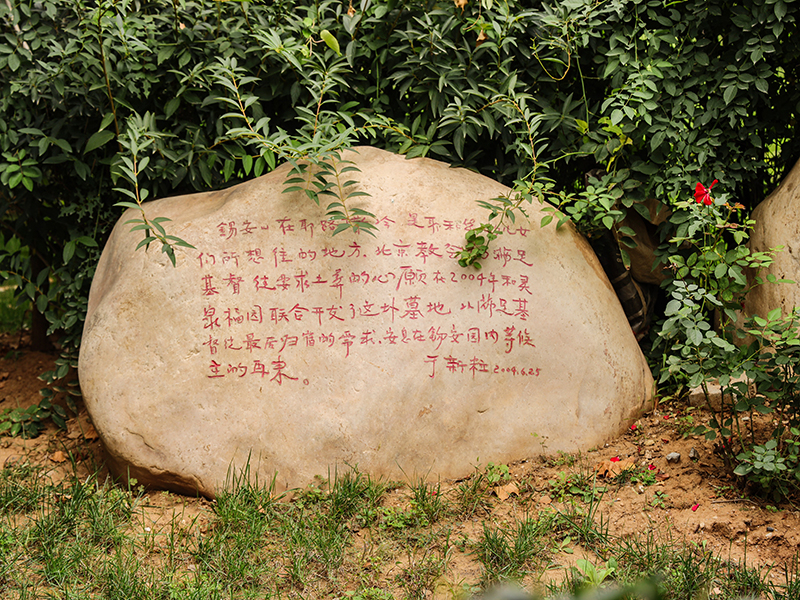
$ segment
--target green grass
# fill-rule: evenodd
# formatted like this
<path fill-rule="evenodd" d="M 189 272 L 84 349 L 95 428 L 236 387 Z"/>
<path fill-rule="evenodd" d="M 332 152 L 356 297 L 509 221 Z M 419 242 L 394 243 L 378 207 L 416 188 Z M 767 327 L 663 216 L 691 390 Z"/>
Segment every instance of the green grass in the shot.
<path fill-rule="evenodd" d="M 533 572 L 533 567 L 546 568 L 546 559 L 552 522 L 549 513 L 539 518 L 526 518 L 506 526 L 498 526 L 484 522 L 482 535 L 475 545 L 475 554 L 484 567 L 483 582 L 489 584 L 512 580 L 520 580 L 526 575 Z"/>
<path fill-rule="evenodd" d="M 654 588 L 635 597 L 669 600 L 761 598 L 772 600 L 800 598 L 800 582 L 791 566 L 781 581 L 762 570 L 727 561 L 696 545 L 656 538 L 653 533 L 615 539 L 599 516 L 597 494 L 577 494 L 565 505 L 534 511 L 524 498 L 516 498 L 513 510 L 493 511 L 485 476 L 480 472 L 446 492 L 441 485 L 422 481 L 402 486 L 375 480 L 355 469 L 334 472 L 317 486 L 293 493 L 291 500 L 276 495 L 273 481 L 257 482 L 247 470 L 231 476 L 229 486 L 203 514 L 187 517 L 185 505 L 164 522 L 151 517 L 147 495 L 90 477 L 52 483 L 41 470 L 22 463 L 0 471 L 0 598 L 143 600 L 303 598 L 374 600 L 430 598 L 434 591 L 441 597 L 463 598 L 465 591 L 488 589 L 492 585 L 519 582 L 547 597 L 591 593 L 592 577 L 613 597 L 614 589 L 650 581 Z M 578 543 L 590 562 L 562 570 L 562 577 L 544 578 L 564 556 L 560 539 Z M 456 555 L 479 566 L 480 574 L 469 580 L 459 579 L 452 569 Z M 471 522 L 473 534 L 462 533 Z"/>

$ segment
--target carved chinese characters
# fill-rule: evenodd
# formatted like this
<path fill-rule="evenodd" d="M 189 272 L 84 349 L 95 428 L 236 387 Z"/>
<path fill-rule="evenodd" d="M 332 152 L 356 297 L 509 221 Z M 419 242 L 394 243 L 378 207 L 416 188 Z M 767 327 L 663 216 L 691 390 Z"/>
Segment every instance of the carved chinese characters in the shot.
<path fill-rule="evenodd" d="M 393 216 L 402 218 L 402 224 L 387 216 L 378 219 L 379 233 L 375 238 L 363 234 L 348 241 L 342 236 L 330 237 L 331 224 L 284 216 L 259 224 L 250 220 L 218 222 L 219 237 L 196 255 L 197 291 L 203 298 L 202 317 L 209 378 L 258 376 L 278 385 L 299 381 L 306 386 L 316 376 L 296 358 L 320 351 L 346 363 L 362 360 L 380 351 L 389 361 L 400 348 L 407 349 L 420 374 L 427 373 L 430 378 L 444 375 L 539 377 L 532 335 L 530 266 L 526 251 L 499 245 L 484 262 L 483 271 L 459 269 L 455 259 L 462 248 L 452 242 L 439 242 L 446 231 L 454 241 L 475 224 L 473 218 L 460 222 L 433 216 L 411 213 Z M 506 232 L 510 236 L 529 236 L 530 229 L 522 227 Z M 397 236 L 410 234 L 418 241 L 411 243 Z"/>
<path fill-rule="evenodd" d="M 303 485 L 336 464 L 357 464 L 364 471 L 396 478 L 416 473 L 453 478 L 469 474 L 477 459 L 508 462 L 539 452 L 543 436 L 549 450 L 576 450 L 597 444 L 624 427 L 650 397 L 651 378 L 619 304 L 588 246 L 574 231 L 519 222 L 496 241 L 479 270 L 459 268 L 456 259 L 465 233 L 484 217 L 474 203 L 508 192 L 504 187 L 481 176 L 426 159 L 409 160 L 369 147 L 347 156 L 357 163 L 361 205 L 377 216 L 375 236 L 347 231 L 335 236 L 319 208 L 299 194 L 282 194 L 287 168 L 225 191 L 163 200 L 147 205 L 148 217 L 167 216 L 171 231 L 197 248 L 179 252 L 176 269 L 157 251 L 134 251 L 140 237 L 118 224 L 104 252 L 92 287 L 80 363 L 81 382 L 88 407 L 117 470 L 147 484 L 209 495 L 223 483 L 231 465 L 242 467 L 247 460 L 263 480 L 276 472 L 279 487 Z"/>

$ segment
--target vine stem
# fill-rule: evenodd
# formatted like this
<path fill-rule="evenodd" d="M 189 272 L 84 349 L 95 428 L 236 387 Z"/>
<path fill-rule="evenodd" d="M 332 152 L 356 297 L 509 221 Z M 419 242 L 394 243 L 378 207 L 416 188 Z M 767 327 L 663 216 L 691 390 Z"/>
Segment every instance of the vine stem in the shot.
<path fill-rule="evenodd" d="M 275 152 L 280 156 L 287 158 L 303 158 L 303 155 L 297 152 L 293 153 L 287 152 L 284 148 L 272 143 L 266 138 L 255 130 L 252 125 L 250 118 L 248 116 L 239 91 L 240 87 L 236 79 L 236 73 L 230 68 L 229 74 L 236 96 L 236 101 L 241 115 L 247 127 L 251 133 L 250 138 L 256 139 L 262 144 L 266 146 L 271 150 Z"/>
<path fill-rule="evenodd" d="M 314 132 L 316 135 L 318 125 L 319 117 L 320 112 L 326 87 L 327 87 L 327 78 L 328 74 L 326 70 L 323 80 L 317 105 L 317 109 L 315 115 L 314 128 Z"/>
<path fill-rule="evenodd" d="M 532 160 L 533 158 L 534 167 L 538 166 L 538 162 L 532 136 L 532 130 L 523 110 L 521 108 L 511 97 L 504 96 L 487 104 L 475 111 L 476 114 L 499 103 L 505 102 L 511 104 L 522 117 L 522 119 L 526 127 L 528 140 L 530 145 Z"/>
<path fill-rule="evenodd" d="M 11 4 L 10 0 L 5 0 L 5 3 L 8 9 L 9 13 L 9 17 L 12 23 L 13 28 L 18 37 L 22 36 L 21 35 L 21 30 L 18 24 L 14 22 L 13 13 L 13 8 Z M 25 40 L 21 40 L 21 45 L 24 49 L 30 51 L 30 48 L 28 44 Z"/>
<path fill-rule="evenodd" d="M 347 207 L 345 202 L 345 198 L 343 186 L 341 184 L 341 175 L 340 171 L 334 160 L 333 166 L 336 180 L 336 184 L 339 191 L 339 197 L 342 204 L 343 209 L 345 217 L 345 222 L 353 226 L 353 220 Z"/>
<path fill-rule="evenodd" d="M 105 9 L 101 3 L 98 13 L 97 23 L 98 27 L 98 39 L 101 57 L 101 63 L 105 80 L 107 94 L 109 98 L 119 150 L 122 151 L 122 146 L 119 140 L 120 132 L 117 118 L 117 114 L 110 83 L 106 62 L 106 57 L 104 49 L 102 33 L 102 17 L 105 13 Z"/>

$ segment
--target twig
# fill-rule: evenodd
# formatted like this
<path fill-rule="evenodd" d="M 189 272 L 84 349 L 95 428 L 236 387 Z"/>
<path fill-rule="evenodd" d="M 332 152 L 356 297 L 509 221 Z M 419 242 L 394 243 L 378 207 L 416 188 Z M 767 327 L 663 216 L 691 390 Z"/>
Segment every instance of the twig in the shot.
<path fill-rule="evenodd" d="M 712 504 L 723 503 L 729 503 L 748 502 L 752 504 L 756 505 L 757 503 L 749 499 L 741 498 L 743 499 L 728 499 L 714 500 L 711 502 Z"/>
<path fill-rule="evenodd" d="M 21 36 L 21 31 L 19 25 L 16 23 L 14 23 L 13 8 L 9 0 L 5 0 L 5 3 L 9 11 L 9 18 L 12 24 L 13 29 L 18 36 Z M 30 47 L 26 41 L 22 40 L 21 44 L 24 49 L 30 51 Z"/>

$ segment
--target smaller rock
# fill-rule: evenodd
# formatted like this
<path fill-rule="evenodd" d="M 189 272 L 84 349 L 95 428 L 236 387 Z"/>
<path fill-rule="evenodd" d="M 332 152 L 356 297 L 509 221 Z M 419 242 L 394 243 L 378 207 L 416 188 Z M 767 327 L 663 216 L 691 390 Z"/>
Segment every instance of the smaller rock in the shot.
<path fill-rule="evenodd" d="M 768 527 L 770 526 L 766 527 L 766 530 L 769 532 L 773 532 L 776 530 L 772 527 Z"/>
<path fill-rule="evenodd" d="M 690 450 L 688 455 L 691 460 L 698 460 L 699 458 L 699 454 L 697 450 L 693 447 Z"/>
<path fill-rule="evenodd" d="M 667 462 L 680 462 L 681 456 L 681 454 L 677 452 L 672 452 L 668 454 L 667 453 L 666 458 Z"/>

